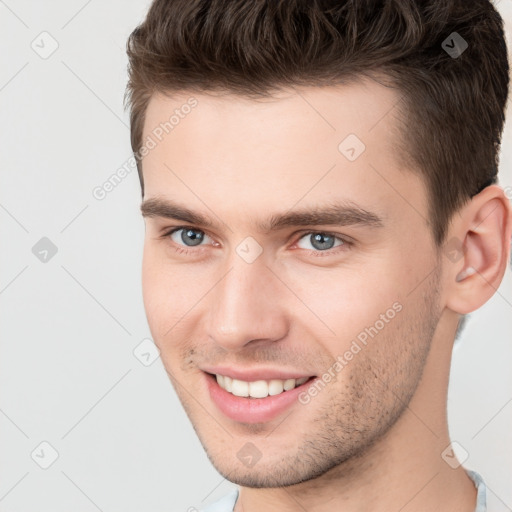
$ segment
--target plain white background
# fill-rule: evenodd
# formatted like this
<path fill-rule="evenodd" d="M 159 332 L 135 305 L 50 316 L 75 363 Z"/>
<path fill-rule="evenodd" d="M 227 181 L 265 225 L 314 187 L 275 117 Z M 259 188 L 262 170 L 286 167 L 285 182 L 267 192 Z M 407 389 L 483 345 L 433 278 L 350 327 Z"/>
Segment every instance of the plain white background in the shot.
<path fill-rule="evenodd" d="M 146 13 L 149 1 L 52 0 L 48 2 L 0 0 L 0 107 L 1 175 L 0 202 L 1 240 L 0 305 L 2 328 L 0 371 L 0 512 L 186 511 L 219 497 L 233 487 L 211 467 L 173 391 L 159 359 L 146 367 L 133 352 L 150 335 L 142 305 L 140 275 L 143 223 L 139 213 L 140 190 L 135 170 L 101 201 L 92 196 L 94 188 L 102 185 L 131 156 L 128 115 L 121 106 L 126 82 L 126 39 Z M 465 465 L 482 473 L 491 491 L 512 509 L 512 372 L 512 280 L 510 270 L 494 298 L 472 316 L 455 348 L 448 408 L 452 436 L 469 455 Z M 501 180 L 512 198 L 512 135 L 509 120 L 503 142 Z M 512 21 L 512 1 L 501 0 L 498 7 L 507 20 Z"/>

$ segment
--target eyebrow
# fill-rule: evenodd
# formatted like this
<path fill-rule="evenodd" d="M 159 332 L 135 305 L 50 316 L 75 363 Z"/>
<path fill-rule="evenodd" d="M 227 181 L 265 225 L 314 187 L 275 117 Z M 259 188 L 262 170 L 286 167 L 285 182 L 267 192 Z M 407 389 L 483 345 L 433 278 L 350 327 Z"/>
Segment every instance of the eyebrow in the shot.
<path fill-rule="evenodd" d="M 342 226 L 357 225 L 377 228 L 383 226 L 383 219 L 376 214 L 352 203 L 336 202 L 324 206 L 292 211 L 271 215 L 266 221 L 257 223 L 256 227 L 263 233 L 267 233 L 288 227 L 319 225 L 335 225 Z M 207 216 L 189 209 L 171 200 L 159 198 L 152 198 L 143 201 L 141 205 L 141 212 L 144 217 L 159 217 L 183 221 L 200 227 L 211 228 L 217 226 Z"/>

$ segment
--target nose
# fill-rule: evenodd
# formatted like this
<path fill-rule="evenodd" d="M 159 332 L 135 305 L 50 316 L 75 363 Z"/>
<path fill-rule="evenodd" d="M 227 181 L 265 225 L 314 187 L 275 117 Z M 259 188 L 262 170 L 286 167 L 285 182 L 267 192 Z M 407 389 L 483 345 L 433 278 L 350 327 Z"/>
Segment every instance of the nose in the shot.
<path fill-rule="evenodd" d="M 266 266 L 262 257 L 251 263 L 247 263 L 235 253 L 230 262 L 230 270 L 212 291 L 212 306 L 209 310 L 208 335 L 216 344 L 229 351 L 238 351 L 250 343 L 267 341 L 272 342 L 284 338 L 289 328 L 289 322 L 286 312 L 282 284 Z"/>

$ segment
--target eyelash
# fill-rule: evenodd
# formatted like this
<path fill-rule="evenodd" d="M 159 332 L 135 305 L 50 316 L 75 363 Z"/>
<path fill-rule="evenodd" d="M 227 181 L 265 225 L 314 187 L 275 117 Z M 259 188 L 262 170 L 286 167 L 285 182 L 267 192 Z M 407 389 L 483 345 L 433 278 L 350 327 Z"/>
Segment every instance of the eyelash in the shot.
<path fill-rule="evenodd" d="M 304 231 L 296 233 L 301 235 L 294 244 L 295 246 L 296 243 L 307 235 L 320 234 L 329 236 L 341 241 L 343 243 L 333 248 L 322 251 L 316 250 L 300 249 L 308 252 L 315 257 L 329 256 L 350 249 L 354 242 L 337 234 L 325 231 Z M 173 250 L 180 254 L 189 255 L 187 254 L 202 252 L 203 246 L 197 246 L 197 249 L 188 248 L 185 246 L 175 244 L 170 238 L 171 235 L 178 231 L 188 229 L 201 232 L 207 235 L 203 230 L 189 226 L 178 226 L 171 229 L 162 234 L 161 239 L 168 239 L 171 243 Z"/>

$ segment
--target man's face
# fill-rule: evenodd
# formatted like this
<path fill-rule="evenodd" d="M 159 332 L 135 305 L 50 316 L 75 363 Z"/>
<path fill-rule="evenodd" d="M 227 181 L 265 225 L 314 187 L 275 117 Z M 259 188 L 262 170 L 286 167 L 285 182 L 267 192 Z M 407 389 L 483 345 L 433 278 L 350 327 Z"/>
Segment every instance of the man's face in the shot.
<path fill-rule="evenodd" d="M 397 92 L 369 81 L 347 86 L 298 89 L 266 101 L 194 93 L 194 108 L 183 107 L 192 95 L 153 96 L 147 111 L 143 138 L 162 139 L 144 158 L 146 233 L 143 264 L 143 294 L 149 326 L 173 385 L 211 461 L 224 476 L 244 486 L 283 486 L 310 479 L 361 454 L 393 426 L 415 393 L 441 311 L 437 253 L 429 229 L 426 187 L 415 172 L 401 167 L 394 146 L 397 136 L 394 105 L 400 100 Z M 206 218 L 210 225 L 183 220 L 167 202 Z M 163 136 L 161 126 L 179 109 L 171 131 Z M 318 213 L 320 218 L 291 216 L 295 213 Z M 329 208 L 337 215 L 327 218 L 320 214 Z M 287 222 L 274 222 L 286 215 Z"/>

